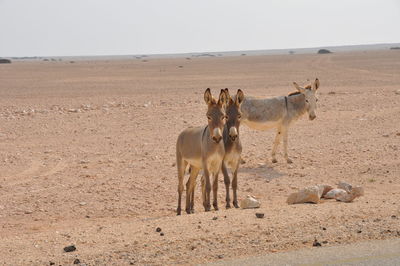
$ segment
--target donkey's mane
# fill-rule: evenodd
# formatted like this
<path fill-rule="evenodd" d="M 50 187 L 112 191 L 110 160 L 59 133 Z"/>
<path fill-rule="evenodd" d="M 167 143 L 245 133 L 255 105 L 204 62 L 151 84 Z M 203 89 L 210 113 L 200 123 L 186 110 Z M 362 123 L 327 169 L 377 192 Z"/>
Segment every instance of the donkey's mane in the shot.
<path fill-rule="evenodd" d="M 298 95 L 302 93 L 299 91 L 294 91 L 296 92 L 292 92 L 287 95 L 289 96 Z M 304 89 L 312 90 L 310 89 L 312 88 L 311 85 L 307 85 Z"/>

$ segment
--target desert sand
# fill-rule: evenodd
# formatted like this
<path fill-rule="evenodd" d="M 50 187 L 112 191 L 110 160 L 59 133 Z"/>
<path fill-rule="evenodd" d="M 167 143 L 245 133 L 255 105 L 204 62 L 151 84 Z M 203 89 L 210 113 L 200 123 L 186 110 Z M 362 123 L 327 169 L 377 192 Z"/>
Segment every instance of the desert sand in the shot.
<path fill-rule="evenodd" d="M 216 57 L 208 58 L 185 58 L 113 60 L 106 61 L 18 62 L 0 66 L 0 265 L 71 265 L 76 259 L 88 265 L 165 264 L 193 264 L 312 247 L 316 238 L 324 247 L 372 239 L 400 238 L 400 95 L 395 92 L 400 89 L 400 51 L 388 50 L 326 54 Z M 260 209 L 225 209 L 225 190 L 221 173 L 219 189 L 219 211 L 203 212 L 200 189 L 196 187 L 195 214 L 176 216 L 177 198 L 177 174 L 175 164 L 175 144 L 178 134 L 187 127 L 205 125 L 206 121 L 203 92 L 209 86 L 215 96 L 221 88 L 241 89 L 248 95 L 266 97 L 286 94 L 294 90 L 292 81 L 305 85 L 317 77 L 321 80 L 316 120 L 310 122 L 306 115 L 289 129 L 289 154 L 295 163 L 287 164 L 283 158 L 281 145 L 277 157 L 278 163 L 272 164 L 270 155 L 275 131 L 254 131 L 243 125 L 240 130 L 245 162 L 239 170 L 239 200 L 249 195 L 256 196 L 261 203 Z M 363 186 L 366 194 L 350 204 L 327 199 L 318 204 L 286 205 L 286 199 L 289 194 L 307 186 L 326 183 L 333 186 L 341 181 Z M 62 248 L 74 244 L 77 251 L 66 253 Z M 265 213 L 264 219 L 256 218 L 255 212 Z"/>

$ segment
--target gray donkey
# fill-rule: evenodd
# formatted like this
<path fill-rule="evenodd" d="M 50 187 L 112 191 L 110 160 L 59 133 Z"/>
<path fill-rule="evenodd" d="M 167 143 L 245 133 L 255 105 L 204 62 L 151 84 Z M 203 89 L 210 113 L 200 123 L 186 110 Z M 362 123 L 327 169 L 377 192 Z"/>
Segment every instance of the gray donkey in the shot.
<path fill-rule="evenodd" d="M 300 118 L 304 113 L 308 112 L 310 120 L 314 120 L 317 117 L 315 113 L 317 100 L 316 95 L 317 90 L 320 86 L 320 82 L 317 78 L 312 84 L 305 87 L 300 87 L 297 83 L 293 82 L 294 86 L 298 91 L 290 94 L 287 96 L 282 96 L 264 99 L 259 99 L 251 97 L 245 97 L 241 107 L 243 118 L 243 123 L 251 128 L 259 130 L 267 130 L 271 128 L 277 128 L 277 132 L 272 150 L 272 162 L 276 164 L 276 151 L 282 134 L 283 138 L 284 156 L 288 164 L 293 162 L 288 156 L 287 147 L 288 143 L 288 129 L 290 124 Z"/>
<path fill-rule="evenodd" d="M 229 90 L 225 89 L 226 94 L 228 99 L 227 102 L 226 112 L 227 116 L 227 121 L 223 132 L 223 136 L 225 148 L 225 154 L 224 159 L 222 165 L 222 170 L 224 177 L 224 181 L 226 189 L 226 208 L 230 208 L 230 192 L 229 194 L 230 180 L 231 182 L 227 169 L 227 167 L 231 168 L 233 176 L 232 181 L 233 199 L 233 203 L 234 207 L 239 208 L 237 197 L 237 175 L 241 157 L 242 147 L 241 142 L 239 136 L 239 128 L 242 114 L 240 108 L 244 98 L 243 92 L 239 89 L 235 97 L 231 98 L 229 94 Z"/>
<path fill-rule="evenodd" d="M 225 91 L 221 90 L 218 101 L 212 97 L 209 87 L 204 94 L 204 99 L 208 107 L 207 113 L 208 125 L 204 127 L 189 128 L 183 131 L 178 137 L 176 147 L 176 155 L 179 185 L 178 183 L 178 202 L 177 215 L 181 215 L 181 201 L 182 193 L 184 188 L 183 183 L 184 175 L 188 163 L 190 167 L 190 177 L 186 184 L 186 212 L 189 214 L 193 212 L 194 198 L 194 192 L 197 175 L 202 168 L 205 176 L 202 183 L 203 205 L 206 211 L 210 211 L 211 207 L 210 200 L 211 183 L 210 182 L 210 175 L 213 174 L 213 207 L 218 210 L 217 200 L 218 176 L 221 169 L 222 163 L 225 153 L 224 142 L 222 141 L 223 135 L 223 131 L 226 120 L 225 110 L 227 97 Z"/>

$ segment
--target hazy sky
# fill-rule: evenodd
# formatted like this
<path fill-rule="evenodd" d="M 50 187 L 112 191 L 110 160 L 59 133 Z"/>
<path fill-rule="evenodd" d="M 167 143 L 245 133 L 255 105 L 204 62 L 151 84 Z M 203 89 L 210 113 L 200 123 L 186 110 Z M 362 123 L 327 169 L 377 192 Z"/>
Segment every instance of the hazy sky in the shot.
<path fill-rule="evenodd" d="M 0 0 L 0 56 L 99 55 L 169 53 L 245 50 L 314 47 L 336 45 L 378 43 L 400 42 L 400 0 L 236 0 L 11 0 Z"/>

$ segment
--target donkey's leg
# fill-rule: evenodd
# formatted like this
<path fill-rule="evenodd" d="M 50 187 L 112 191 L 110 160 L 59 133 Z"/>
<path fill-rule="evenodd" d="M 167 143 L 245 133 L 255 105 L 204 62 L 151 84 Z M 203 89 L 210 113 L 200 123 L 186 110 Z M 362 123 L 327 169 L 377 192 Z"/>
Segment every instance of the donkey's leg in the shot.
<path fill-rule="evenodd" d="M 232 187 L 233 191 L 233 204 L 235 208 L 239 208 L 237 197 L 237 175 L 240 161 L 239 163 L 238 161 L 235 169 L 233 173 Z"/>
<path fill-rule="evenodd" d="M 194 201 L 194 192 L 196 181 L 196 179 L 200 169 L 191 166 L 191 170 L 189 179 L 187 185 L 187 194 L 186 207 L 186 211 L 188 214 L 193 213 Z"/>
<path fill-rule="evenodd" d="M 285 160 L 286 158 L 287 163 L 292 163 L 292 161 L 288 156 L 288 128 L 286 127 L 281 128 L 284 130 L 282 130 L 283 136 L 283 141 L 284 155 Z"/>
<path fill-rule="evenodd" d="M 230 191 L 229 193 L 230 187 L 230 180 L 226 166 L 224 162 L 222 162 L 222 171 L 224 176 L 224 180 L 226 191 L 226 209 L 229 209 L 231 207 L 230 204 Z"/>
<path fill-rule="evenodd" d="M 187 161 L 186 163 L 182 158 L 180 154 L 177 154 L 177 161 L 178 179 L 178 202 L 177 215 L 180 215 L 181 213 L 181 201 L 182 195 L 184 188 L 183 182 L 185 170 L 187 165 Z"/>
<path fill-rule="evenodd" d="M 203 168 L 204 174 L 204 190 L 203 201 L 203 205 L 205 209 L 205 211 L 209 211 L 211 210 L 211 206 L 210 197 L 211 189 L 210 174 L 208 169 L 206 167 Z"/>
<path fill-rule="evenodd" d="M 214 180 L 213 178 L 213 187 L 212 185 L 213 193 L 213 206 L 215 210 L 218 210 L 217 194 L 218 190 L 218 178 L 219 172 L 216 172 L 213 176 Z"/>
<path fill-rule="evenodd" d="M 271 155 L 272 157 L 272 163 L 277 163 L 276 156 L 276 154 L 277 148 L 280 142 L 280 138 L 282 134 L 282 130 L 281 127 L 278 127 L 276 136 L 274 141 Z"/>

